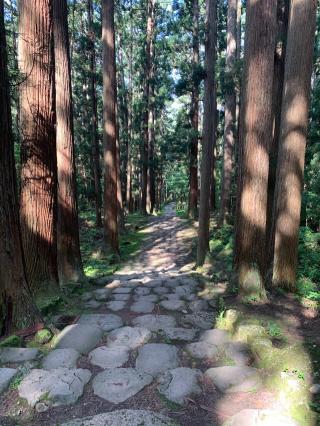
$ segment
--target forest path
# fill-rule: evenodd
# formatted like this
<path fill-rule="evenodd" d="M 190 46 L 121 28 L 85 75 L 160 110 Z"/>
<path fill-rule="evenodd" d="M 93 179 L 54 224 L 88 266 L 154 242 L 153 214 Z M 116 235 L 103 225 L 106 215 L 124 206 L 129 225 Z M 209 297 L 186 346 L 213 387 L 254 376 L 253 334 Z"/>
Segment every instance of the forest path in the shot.
<path fill-rule="evenodd" d="M 39 353 L 29 354 L 25 376 L 17 389 L 9 391 L 2 403 L 0 414 L 0 425 L 11 425 L 10 420 L 19 417 L 19 424 L 29 425 L 100 426 L 160 426 L 177 424 L 185 426 L 221 425 L 231 417 L 246 408 L 254 409 L 279 408 L 274 395 L 262 387 L 262 372 L 250 366 L 252 357 L 246 344 L 233 342 L 226 331 L 214 329 L 217 300 L 208 297 L 196 275 L 187 264 L 190 259 L 191 249 L 195 231 L 185 220 L 176 217 L 174 206 L 168 205 L 162 217 L 151 219 L 146 231 L 148 238 L 136 259 L 113 276 L 98 280 L 97 288 L 82 295 L 83 313 L 75 324 L 65 327 L 56 340 L 53 350 L 44 358 L 39 358 Z M 244 412 L 245 417 L 231 424 L 238 426 L 250 424 L 252 416 L 257 416 L 260 411 Z M 29 406 L 19 403 L 18 395 L 28 402 Z M 286 420 L 281 425 L 294 425 Z M 278 411 L 273 419 L 281 417 Z"/>

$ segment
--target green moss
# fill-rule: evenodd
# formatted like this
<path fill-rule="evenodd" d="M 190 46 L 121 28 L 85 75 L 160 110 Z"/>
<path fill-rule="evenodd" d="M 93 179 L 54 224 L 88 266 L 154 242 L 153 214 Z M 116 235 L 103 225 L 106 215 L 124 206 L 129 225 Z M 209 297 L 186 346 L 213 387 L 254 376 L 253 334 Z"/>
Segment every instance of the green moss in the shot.
<path fill-rule="evenodd" d="M 240 318 L 240 314 L 237 310 L 233 309 L 227 309 L 226 311 L 221 313 L 218 317 L 215 324 L 216 328 L 217 328 L 233 332 L 234 330 L 235 325 Z"/>
<path fill-rule="evenodd" d="M 39 330 L 36 334 L 34 338 L 34 342 L 38 344 L 44 344 L 48 343 L 51 339 L 52 337 L 52 333 L 47 329 L 42 329 L 44 330 Z"/>
<path fill-rule="evenodd" d="M 258 337 L 264 337 L 268 334 L 267 333 L 264 327 L 260 325 L 254 324 L 240 324 L 238 327 L 234 336 L 234 340 L 242 342 L 249 343 Z"/>
<path fill-rule="evenodd" d="M 22 345 L 22 338 L 18 336 L 14 335 L 10 336 L 0 342 L 0 348 L 3 347 L 21 347 Z"/>

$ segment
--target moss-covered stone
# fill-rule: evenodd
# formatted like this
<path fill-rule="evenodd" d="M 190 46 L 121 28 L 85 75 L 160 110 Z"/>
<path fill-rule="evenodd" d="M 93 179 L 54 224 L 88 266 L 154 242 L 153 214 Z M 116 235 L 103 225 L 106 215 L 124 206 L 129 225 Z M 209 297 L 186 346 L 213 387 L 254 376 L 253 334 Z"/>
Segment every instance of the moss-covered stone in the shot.
<path fill-rule="evenodd" d="M 264 337 L 268 334 L 267 333 L 264 327 L 260 325 L 254 324 L 240 324 L 238 327 L 234 336 L 234 339 L 237 341 L 248 343 L 252 342 L 254 340 L 258 337 Z"/>
<path fill-rule="evenodd" d="M 36 334 L 34 338 L 34 342 L 38 344 L 44 344 L 48 343 L 51 339 L 52 337 L 52 333 L 47 329 L 42 329 L 44 330 L 39 330 Z"/>
<path fill-rule="evenodd" d="M 22 345 L 22 338 L 18 336 L 14 335 L 8 337 L 7 338 L 0 342 L 0 348 L 3 347 L 21 347 Z"/>
<path fill-rule="evenodd" d="M 234 330 L 235 325 L 239 319 L 240 318 L 240 314 L 237 310 L 233 309 L 229 309 L 225 311 L 224 315 L 220 316 L 219 317 L 216 322 L 216 328 L 222 329 L 228 331 L 233 332 Z"/>

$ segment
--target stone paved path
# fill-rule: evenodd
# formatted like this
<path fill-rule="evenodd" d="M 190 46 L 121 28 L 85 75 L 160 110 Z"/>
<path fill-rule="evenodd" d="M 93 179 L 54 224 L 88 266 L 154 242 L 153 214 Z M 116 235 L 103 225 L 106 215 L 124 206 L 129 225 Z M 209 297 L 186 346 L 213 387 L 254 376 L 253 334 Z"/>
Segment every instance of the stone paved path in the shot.
<path fill-rule="evenodd" d="M 227 332 L 214 329 L 215 309 L 201 295 L 201 287 L 187 267 L 193 235 L 182 220 L 176 217 L 172 206 L 168 206 L 163 217 L 152 220 L 149 229 L 151 237 L 135 261 L 112 277 L 99 280 L 100 287 L 82 295 L 81 302 L 85 311 L 76 324 L 66 327 L 57 338 L 53 350 L 41 360 L 37 351 L 30 353 L 0 352 L 0 359 L 19 361 L 23 355 L 28 362 L 30 371 L 18 386 L 19 395 L 33 408 L 32 418 L 23 424 L 32 425 L 132 426 L 139 425 L 235 425 L 296 425 L 292 420 L 278 416 L 277 404 L 267 392 L 258 394 L 258 398 L 265 398 L 267 402 L 261 401 L 261 408 L 272 408 L 267 410 L 250 409 L 250 399 L 255 392 L 259 392 L 262 385 L 262 372 L 250 366 L 251 358 L 246 345 L 233 343 Z M 0 390 L 4 390 L 16 370 L 0 369 Z M 238 398 L 247 398 L 246 410 L 237 411 Z M 226 411 L 228 404 L 234 408 Z"/>

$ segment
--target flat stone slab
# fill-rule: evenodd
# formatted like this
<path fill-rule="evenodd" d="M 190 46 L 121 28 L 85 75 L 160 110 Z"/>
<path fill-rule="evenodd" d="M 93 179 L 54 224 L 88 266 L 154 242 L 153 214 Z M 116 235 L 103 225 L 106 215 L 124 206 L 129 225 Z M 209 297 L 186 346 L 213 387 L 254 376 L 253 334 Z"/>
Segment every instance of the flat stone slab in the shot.
<path fill-rule="evenodd" d="M 205 300 L 201 300 L 201 299 L 199 300 L 195 300 L 191 302 L 188 304 L 188 308 L 194 313 L 208 310 L 209 307 L 207 302 Z"/>
<path fill-rule="evenodd" d="M 104 289 L 99 289 L 94 291 L 94 296 L 97 301 L 104 301 L 108 300 L 109 297 L 111 293 L 111 290 L 107 288 L 102 288 Z"/>
<path fill-rule="evenodd" d="M 183 316 L 181 320 L 183 324 L 187 323 L 192 325 L 201 329 L 207 330 L 211 329 L 214 323 L 214 315 L 210 313 L 202 312 L 198 312 L 200 313 L 187 314 Z"/>
<path fill-rule="evenodd" d="M 153 302 L 153 303 L 158 301 L 159 297 L 157 295 L 151 294 L 150 295 L 140 296 L 137 295 L 133 297 L 135 301 L 144 302 Z"/>
<path fill-rule="evenodd" d="M 8 387 L 11 381 L 17 373 L 18 371 L 17 369 L 7 368 L 0 368 L 0 394 L 5 391 Z"/>
<path fill-rule="evenodd" d="M 75 368 L 77 361 L 80 356 L 79 352 L 75 350 L 70 348 L 64 349 L 56 349 L 52 351 L 43 359 L 42 364 L 42 368 L 46 370 L 50 370 L 60 368 Z"/>
<path fill-rule="evenodd" d="M 29 361 L 33 361 L 33 360 L 37 359 L 40 354 L 39 350 L 35 348 L 16 348 L 6 347 L 0 349 L 0 363 L 17 363 Z"/>
<path fill-rule="evenodd" d="M 173 300 L 179 300 L 177 301 L 181 300 L 180 296 L 178 294 L 172 293 L 167 293 L 163 295 L 162 296 L 163 300 L 165 300 L 165 299 L 170 301 Z"/>
<path fill-rule="evenodd" d="M 148 342 L 151 337 L 151 332 L 147 328 L 141 327 L 132 327 L 126 326 L 128 327 L 123 327 L 113 331 L 108 335 L 107 345 L 108 347 L 121 346 L 126 346 L 127 348 L 134 349 Z"/>
<path fill-rule="evenodd" d="M 236 365 L 241 366 L 245 366 L 250 364 L 252 360 L 253 357 L 247 344 L 239 342 L 230 343 L 226 344 L 225 348 L 225 352 L 228 358 L 230 358 Z"/>
<path fill-rule="evenodd" d="M 127 301 L 131 298 L 131 294 L 113 294 L 112 297 L 113 300 L 116 301 Z"/>
<path fill-rule="evenodd" d="M 223 346 L 230 341 L 229 333 L 224 330 L 216 329 L 211 329 L 213 330 L 208 330 L 202 333 L 200 337 L 200 341 L 205 341 L 205 342 L 213 344 L 219 347 Z"/>
<path fill-rule="evenodd" d="M 113 311 L 119 311 L 124 309 L 126 305 L 126 302 L 124 301 L 112 301 L 107 303 L 106 304 L 107 308 Z"/>
<path fill-rule="evenodd" d="M 179 360 L 178 357 L 178 350 L 175 346 L 166 344 L 150 343 L 152 344 L 147 344 L 140 348 L 136 362 L 136 366 L 137 370 L 150 374 L 155 377 L 167 370 L 172 369 L 178 367 Z"/>
<path fill-rule="evenodd" d="M 97 300 L 90 300 L 86 302 L 85 302 L 83 306 L 84 306 L 84 308 L 92 309 L 96 309 L 100 307 L 101 306 L 101 302 L 95 301 Z"/>
<path fill-rule="evenodd" d="M 161 414 L 145 410 L 118 410 L 80 419 L 75 419 L 61 425 L 64 426 L 143 426 L 179 426 L 176 422 L 172 420 L 168 417 Z"/>
<path fill-rule="evenodd" d="M 218 356 L 219 352 L 219 350 L 217 346 L 213 344 L 203 341 L 205 342 L 199 342 L 191 343 L 186 346 L 186 351 L 194 357 L 200 359 L 214 359 Z"/>
<path fill-rule="evenodd" d="M 199 395 L 202 391 L 198 383 L 198 382 L 202 375 L 201 371 L 184 367 L 180 367 L 166 372 L 159 378 L 159 384 L 158 388 L 159 392 L 163 395 L 169 400 L 174 402 L 178 404 L 184 404 L 187 397 L 194 395 Z"/>
<path fill-rule="evenodd" d="M 153 303 L 149 301 L 136 301 L 131 305 L 130 309 L 132 312 L 141 313 L 149 313 L 153 311 L 155 306 L 154 303 Z"/>
<path fill-rule="evenodd" d="M 92 350 L 103 336 L 103 332 L 101 328 L 96 326 L 85 324 L 75 324 L 65 327 L 63 330 L 57 337 L 55 344 L 55 349 L 59 349 L 70 348 L 74 349 L 82 354 L 86 354 Z"/>
<path fill-rule="evenodd" d="M 140 296 L 149 295 L 150 293 L 150 288 L 144 287 L 138 287 L 134 290 L 134 294 Z"/>
<path fill-rule="evenodd" d="M 110 402 L 117 404 L 125 401 L 129 398 L 136 394 L 153 381 L 153 377 L 150 375 L 132 368 L 116 368 L 114 369 L 107 369 L 101 373 L 100 373 L 94 378 L 92 386 L 93 386 L 94 394 Z"/>
<path fill-rule="evenodd" d="M 156 331 L 167 328 L 176 326 L 176 322 L 174 318 L 168 315 L 156 315 L 148 314 L 150 315 L 145 315 L 135 318 L 131 321 L 134 326 L 139 326 L 144 327 L 150 330 L 151 331 Z"/>
<path fill-rule="evenodd" d="M 95 326 L 99 327 L 104 331 L 110 331 L 123 326 L 123 322 L 120 316 L 113 314 L 83 314 L 85 315 L 81 315 L 80 320 L 79 318 L 78 324 L 86 324 Z"/>
<path fill-rule="evenodd" d="M 59 368 L 61 369 L 49 370 L 51 371 L 36 369 L 32 370 L 23 380 L 18 388 L 20 397 L 26 399 L 29 405 L 33 407 L 39 402 L 44 400 L 49 401 L 52 406 L 68 405 L 76 402 L 83 393 L 84 386 L 88 383 L 91 377 L 91 373 L 89 370 L 81 369 L 73 369 Z"/>
<path fill-rule="evenodd" d="M 185 302 L 181 300 L 165 300 L 167 301 L 162 301 L 160 304 L 160 306 L 167 310 L 176 311 L 177 311 L 181 310 L 185 308 Z"/>
<path fill-rule="evenodd" d="M 189 329 L 183 328 L 173 327 L 171 328 L 167 328 L 161 331 L 161 334 L 170 340 L 185 341 L 189 342 L 194 340 L 197 332 L 199 331 L 195 329 Z"/>
<path fill-rule="evenodd" d="M 174 278 L 167 279 L 165 280 L 164 285 L 169 288 L 175 288 L 179 286 L 180 286 L 181 283 L 180 278 L 172 277 Z"/>
<path fill-rule="evenodd" d="M 168 288 L 161 286 L 159 287 L 155 287 L 153 288 L 153 292 L 159 295 L 167 294 L 168 292 Z"/>
<path fill-rule="evenodd" d="M 283 416 L 281 412 L 273 410 L 244 409 L 226 421 L 222 426 L 270 426 L 268 425 L 277 426 L 299 426 L 299 423 L 288 417 Z"/>
<path fill-rule="evenodd" d="M 205 377 L 210 381 L 217 387 L 219 391 L 226 393 L 241 392 L 248 392 L 256 390 L 260 388 L 262 384 L 262 381 L 259 372 L 256 368 L 244 366 L 225 366 L 221 367 L 213 368 L 208 369 L 205 373 Z"/>
<path fill-rule="evenodd" d="M 185 298 L 189 298 L 190 295 L 193 294 L 194 290 L 195 289 L 191 286 L 186 285 L 182 285 L 175 288 L 175 293 L 179 295 L 180 297 Z"/>
<path fill-rule="evenodd" d="M 121 367 L 128 361 L 129 355 L 128 346 L 120 346 L 110 347 L 102 346 L 93 350 L 89 355 L 89 360 L 91 364 L 96 365 L 104 369 Z"/>
<path fill-rule="evenodd" d="M 112 292 L 114 293 L 112 294 L 127 294 L 131 293 L 132 289 L 131 287 L 120 287 L 122 286 L 114 288 Z"/>

